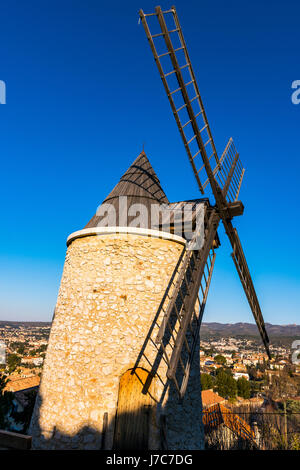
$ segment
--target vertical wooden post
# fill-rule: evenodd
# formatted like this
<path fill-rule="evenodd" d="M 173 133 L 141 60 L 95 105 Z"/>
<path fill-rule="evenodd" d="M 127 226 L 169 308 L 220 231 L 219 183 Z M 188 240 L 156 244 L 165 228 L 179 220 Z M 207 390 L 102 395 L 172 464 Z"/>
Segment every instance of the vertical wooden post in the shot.
<path fill-rule="evenodd" d="M 101 445 L 101 450 L 104 450 L 105 448 L 105 439 L 107 430 L 108 422 L 108 414 L 106 411 L 103 416 L 102 436 Z"/>
<path fill-rule="evenodd" d="M 284 429 L 285 443 L 285 447 L 287 450 L 288 446 L 288 441 L 287 424 L 287 416 L 286 403 L 286 399 L 284 402 Z"/>
<path fill-rule="evenodd" d="M 167 437 L 167 428 L 166 419 L 166 415 L 162 414 L 160 417 L 160 434 L 161 446 L 161 450 L 168 450 Z"/>

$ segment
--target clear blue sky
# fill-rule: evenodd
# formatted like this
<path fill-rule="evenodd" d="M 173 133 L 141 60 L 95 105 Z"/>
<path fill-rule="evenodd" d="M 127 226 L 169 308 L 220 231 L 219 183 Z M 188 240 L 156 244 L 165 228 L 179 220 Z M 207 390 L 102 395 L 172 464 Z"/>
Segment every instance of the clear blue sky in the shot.
<path fill-rule="evenodd" d="M 147 0 L 103 2 L 92 0 L 27 0 L 5 0 L 1 4 L 0 55 L 0 78 L 7 84 L 7 105 L 0 105 L 1 206 L 0 257 L 0 318 L 4 320 L 50 320 L 54 308 L 64 261 L 67 235 L 85 225 L 100 203 L 144 146 L 170 201 L 199 197 L 198 191 L 142 26 L 138 24 L 138 10 L 153 11 L 156 3 Z M 299 323 L 300 300 L 299 237 L 300 107 L 291 103 L 291 83 L 300 78 L 300 5 L 298 1 L 189 1 L 177 0 L 176 6 L 218 150 L 220 154 L 229 137 L 233 136 L 246 170 L 241 196 L 245 206 L 244 216 L 236 221 L 266 321 L 279 324 Z M 218 254 L 215 271 L 204 320 L 226 322 L 253 321 L 230 256 L 230 247 L 220 229 L 222 246 Z M 162 1 L 160 6 L 169 8 L 173 3 Z"/>

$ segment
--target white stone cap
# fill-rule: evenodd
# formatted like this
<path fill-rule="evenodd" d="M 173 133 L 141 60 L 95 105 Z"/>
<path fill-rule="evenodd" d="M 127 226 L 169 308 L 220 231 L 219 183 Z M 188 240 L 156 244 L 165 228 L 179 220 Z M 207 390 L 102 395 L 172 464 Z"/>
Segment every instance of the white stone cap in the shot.
<path fill-rule="evenodd" d="M 166 232 L 155 230 L 143 228 L 135 227 L 93 227 L 84 229 L 74 232 L 68 236 L 67 241 L 67 246 L 75 239 L 84 237 L 89 236 L 96 236 L 111 234 L 133 234 L 142 236 L 158 238 L 173 241 L 185 245 L 187 241 L 182 237 Z"/>

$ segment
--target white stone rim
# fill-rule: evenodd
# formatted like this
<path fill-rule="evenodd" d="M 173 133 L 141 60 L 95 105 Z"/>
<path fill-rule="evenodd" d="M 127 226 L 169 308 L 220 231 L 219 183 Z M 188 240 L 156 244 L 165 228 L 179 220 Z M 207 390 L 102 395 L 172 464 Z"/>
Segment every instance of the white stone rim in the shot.
<path fill-rule="evenodd" d="M 72 233 L 68 236 L 67 241 L 67 246 L 73 241 L 78 238 L 82 238 L 87 236 L 91 236 L 113 234 L 134 234 L 142 236 L 157 238 L 176 242 L 185 245 L 187 241 L 182 237 L 166 232 L 150 229 L 135 227 L 118 227 L 96 227 L 83 229 Z"/>

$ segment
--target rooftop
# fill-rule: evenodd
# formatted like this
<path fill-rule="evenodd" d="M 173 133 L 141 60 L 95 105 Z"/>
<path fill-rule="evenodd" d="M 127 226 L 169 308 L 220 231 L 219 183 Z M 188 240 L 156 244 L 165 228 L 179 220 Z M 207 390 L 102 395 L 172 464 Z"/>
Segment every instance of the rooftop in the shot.
<path fill-rule="evenodd" d="M 35 375 L 34 376 L 18 379 L 14 379 L 9 381 L 4 389 L 5 391 L 16 392 L 23 390 L 28 389 L 39 386 L 40 382 L 40 377 Z"/>
<path fill-rule="evenodd" d="M 210 390 L 205 390 L 201 392 L 202 402 L 203 407 L 205 408 L 213 405 L 225 403 L 226 400 L 222 397 L 216 393 L 209 389 Z"/>
<path fill-rule="evenodd" d="M 92 218 L 84 228 L 86 229 L 100 227 L 116 226 L 121 227 L 137 227 L 158 230 L 177 234 L 183 237 L 182 230 L 183 226 L 182 221 L 182 216 L 184 213 L 184 221 L 194 224 L 198 215 L 198 209 L 204 205 L 209 208 L 209 200 L 205 198 L 170 203 L 163 189 L 157 176 L 144 151 L 135 159 L 135 160 L 108 196 L 103 201 Z M 186 231 L 187 223 L 184 229 Z"/>

